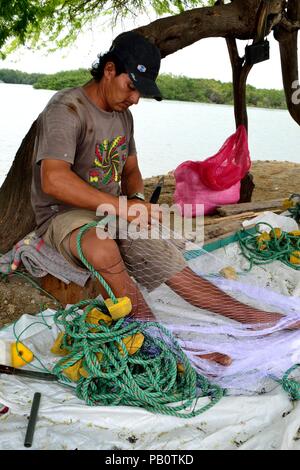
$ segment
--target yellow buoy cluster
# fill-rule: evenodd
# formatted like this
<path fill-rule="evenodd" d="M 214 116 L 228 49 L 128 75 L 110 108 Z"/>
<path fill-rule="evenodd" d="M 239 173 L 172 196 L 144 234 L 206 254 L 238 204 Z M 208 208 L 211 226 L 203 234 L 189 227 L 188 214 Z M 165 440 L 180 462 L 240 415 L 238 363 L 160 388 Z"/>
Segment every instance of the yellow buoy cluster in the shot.
<path fill-rule="evenodd" d="M 105 325 L 110 326 L 118 320 L 130 314 L 132 307 L 131 300 L 127 297 L 117 298 L 117 303 L 113 303 L 112 299 L 107 299 L 104 301 L 109 313 L 105 313 L 96 307 L 89 310 L 85 318 L 85 322 L 90 325 L 89 332 L 94 333 L 99 332 L 98 326 L 103 322 Z M 131 355 L 135 354 L 141 347 L 144 341 L 144 335 L 138 332 L 137 333 L 122 338 L 122 344 L 116 342 L 115 346 L 122 356 L 124 352 L 123 348 L 125 348 L 128 354 Z M 88 378 L 90 376 L 83 366 L 83 359 L 79 359 L 75 364 L 64 369 L 63 372 L 71 381 L 76 382 L 82 377 Z M 71 339 L 63 332 L 61 332 L 56 339 L 51 349 L 51 352 L 56 355 L 63 356 L 68 356 L 71 351 L 62 345 L 67 344 L 71 345 L 70 341 Z M 101 362 L 103 358 L 103 352 L 97 352 L 96 356 L 99 362 Z M 91 326 L 95 324 L 95 328 Z"/>
<path fill-rule="evenodd" d="M 300 250 L 297 249 L 299 245 L 300 237 L 300 230 L 295 230 L 290 232 L 286 232 L 282 231 L 279 227 L 275 227 L 269 232 L 265 231 L 261 232 L 256 238 L 257 245 L 257 249 L 262 252 L 263 251 L 267 251 L 271 244 L 275 239 L 278 243 L 278 247 L 280 247 L 280 242 L 285 240 L 288 237 L 292 246 L 294 246 L 295 250 L 290 250 L 289 257 L 289 263 L 296 265 L 300 265 Z"/>

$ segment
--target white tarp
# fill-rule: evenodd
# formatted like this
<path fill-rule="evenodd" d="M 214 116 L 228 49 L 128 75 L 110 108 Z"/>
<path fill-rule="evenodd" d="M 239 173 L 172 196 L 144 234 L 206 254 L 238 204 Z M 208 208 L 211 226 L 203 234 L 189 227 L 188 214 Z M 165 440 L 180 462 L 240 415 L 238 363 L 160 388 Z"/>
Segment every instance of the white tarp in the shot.
<path fill-rule="evenodd" d="M 188 449 L 300 449 L 300 403 L 290 401 L 288 396 L 279 386 L 269 394 L 249 397 L 225 397 L 209 411 L 192 419 L 184 419 L 152 414 L 142 409 L 126 407 L 88 407 L 76 397 L 72 390 L 56 383 L 40 382 L 14 376 L 0 375 L 0 402 L 9 407 L 9 413 L 0 417 L 0 449 L 22 449 L 33 395 L 37 391 L 41 392 L 42 396 L 34 439 L 33 449 Z M 50 365 L 54 359 L 48 351 L 56 335 L 56 326 L 52 331 L 41 323 L 28 329 L 22 339 L 45 364 Z M 17 324 L 17 333 L 24 330 L 30 323 L 36 322 L 37 318 L 25 314 Z M 12 328 L 0 331 L 0 339 L 13 340 Z M 43 312 L 48 324 L 51 324 L 50 310 Z M 199 400 L 197 406 L 201 407 L 208 402 L 205 398 Z M 195 309 L 191 309 L 191 319 L 195 319 Z M 35 360 L 34 364 L 39 365 Z"/>
<path fill-rule="evenodd" d="M 10 407 L 10 412 L 0 418 L 0 449 L 22 449 L 27 425 L 27 416 L 30 411 L 31 401 L 35 391 L 40 391 L 42 395 L 32 449 L 137 449 L 161 450 L 180 449 L 289 449 L 300 450 L 300 403 L 293 405 L 281 388 L 271 394 L 255 397 L 225 397 L 214 407 L 202 415 L 188 420 L 166 416 L 152 414 L 141 409 L 126 407 L 87 407 L 58 385 L 18 379 L 2 375 L 0 383 L 0 400 Z M 200 399 L 199 406 L 206 403 L 206 399 Z"/>
<path fill-rule="evenodd" d="M 1 374 L 0 379 L 0 402 L 9 407 L 9 413 L 0 416 L 0 449 L 24 449 L 23 444 L 33 396 L 37 390 L 42 394 L 32 449 L 127 449 L 131 450 L 146 449 L 150 450 L 227 449 L 287 449 L 300 450 L 300 402 L 292 402 L 280 386 L 275 387 L 273 391 L 267 394 L 255 396 L 227 396 L 211 409 L 195 418 L 185 419 L 153 414 L 142 409 L 127 407 L 89 407 L 77 398 L 71 389 L 55 383 L 37 381 Z M 21 338 L 46 365 L 50 366 L 56 359 L 48 352 L 58 331 L 52 321 L 52 311 L 47 310 L 43 314 L 50 328 L 46 327 L 42 320 L 37 324 L 38 317 L 24 315 L 17 323 L 16 330 L 17 334 L 33 323 Z M 299 296 L 300 273 L 277 262 L 271 265 L 254 268 L 250 274 L 243 275 L 242 279 L 251 283 L 255 282 L 261 287 L 272 287 L 276 292 L 287 295 Z M 167 286 L 161 286 L 148 298 L 160 313 L 160 319 L 164 320 L 168 314 L 175 320 L 184 317 L 186 322 L 193 322 L 200 312 L 186 303 L 181 305 L 177 296 L 171 297 Z M 206 272 L 214 271 L 214 261 L 226 258 L 226 264 L 230 259 L 237 268 L 245 267 L 248 262 L 238 256 L 239 250 L 236 243 L 214 253 L 211 266 L 205 263 Z M 14 340 L 13 327 L 0 330 L 0 340 Z M 157 300 L 165 295 L 170 299 L 167 305 Z M 198 399 L 197 407 L 203 406 L 209 399 Z M 200 311 L 204 318 L 209 317 L 209 313 Z M 259 298 L 255 304 L 260 305 Z M 214 314 L 214 322 L 218 316 Z"/>

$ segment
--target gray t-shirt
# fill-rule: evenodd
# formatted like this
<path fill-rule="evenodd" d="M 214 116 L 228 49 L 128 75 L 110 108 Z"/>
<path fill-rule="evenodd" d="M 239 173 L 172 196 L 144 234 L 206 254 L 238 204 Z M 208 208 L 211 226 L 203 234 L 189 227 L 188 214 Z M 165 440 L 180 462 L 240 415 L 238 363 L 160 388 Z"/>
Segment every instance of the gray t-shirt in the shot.
<path fill-rule="evenodd" d="M 137 154 L 133 134 L 133 119 L 129 109 L 122 113 L 103 111 L 94 104 L 85 93 L 83 88 L 79 87 L 60 91 L 54 95 L 38 118 L 37 135 L 34 150 L 35 163 L 33 169 L 33 176 L 31 194 L 31 202 L 35 213 L 37 226 L 36 232 L 39 237 L 45 232 L 52 218 L 59 213 L 73 208 L 44 193 L 41 187 L 41 179 L 40 162 L 44 159 L 62 160 L 71 164 L 71 168 L 78 176 L 97 189 L 115 195 L 120 195 L 120 183 L 122 171 L 128 156 Z"/>

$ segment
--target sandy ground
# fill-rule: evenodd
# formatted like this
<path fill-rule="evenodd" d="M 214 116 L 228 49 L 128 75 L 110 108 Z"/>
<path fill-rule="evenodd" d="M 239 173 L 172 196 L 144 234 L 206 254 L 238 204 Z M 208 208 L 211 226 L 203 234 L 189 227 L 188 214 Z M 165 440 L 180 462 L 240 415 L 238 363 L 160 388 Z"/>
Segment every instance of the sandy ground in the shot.
<path fill-rule="evenodd" d="M 24 313 L 36 313 L 48 307 L 58 308 L 55 302 L 32 286 L 29 280 L 16 275 L 8 278 L 3 278 L 0 282 L 0 327 L 10 323 L 17 319 Z M 287 197 L 292 193 L 300 192 L 300 164 L 286 162 L 264 161 L 253 162 L 251 171 L 254 177 L 255 188 L 252 200 L 259 200 L 278 199 Z M 172 197 L 174 190 L 174 179 L 172 175 L 165 176 L 165 184 L 160 199 L 159 203 L 172 203 Z M 158 180 L 158 177 L 145 179 L 145 193 L 148 197 L 152 192 Z"/>

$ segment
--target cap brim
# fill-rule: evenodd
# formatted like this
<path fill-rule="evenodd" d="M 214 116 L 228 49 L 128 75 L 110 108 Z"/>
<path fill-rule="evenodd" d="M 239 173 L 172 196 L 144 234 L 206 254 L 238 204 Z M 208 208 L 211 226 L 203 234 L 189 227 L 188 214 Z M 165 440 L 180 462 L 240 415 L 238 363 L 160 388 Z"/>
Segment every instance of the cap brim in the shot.
<path fill-rule="evenodd" d="M 156 99 L 157 101 L 161 101 L 163 99 L 161 93 L 154 80 L 151 79 L 144 76 L 138 75 L 135 71 L 134 73 L 130 72 L 128 72 L 129 75 L 132 80 L 134 85 L 141 94 L 144 97 Z"/>

